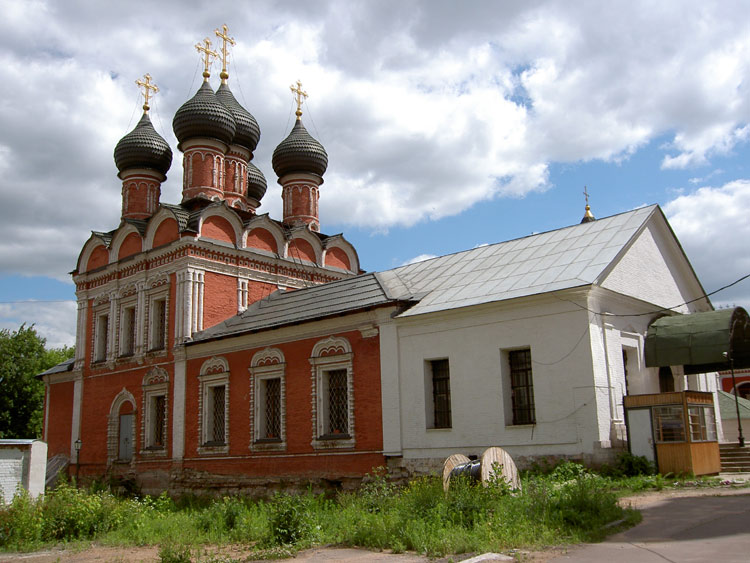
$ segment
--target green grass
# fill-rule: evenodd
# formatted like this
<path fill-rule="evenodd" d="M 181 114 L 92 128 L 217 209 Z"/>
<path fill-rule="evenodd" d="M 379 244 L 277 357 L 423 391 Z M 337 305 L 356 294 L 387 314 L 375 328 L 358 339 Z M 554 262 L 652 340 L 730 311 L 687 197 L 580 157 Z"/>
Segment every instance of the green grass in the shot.
<path fill-rule="evenodd" d="M 526 548 L 599 540 L 614 530 L 606 524 L 622 520 L 620 527 L 638 523 L 639 513 L 618 507 L 617 496 L 628 492 L 679 486 L 682 482 L 711 487 L 719 481 L 672 479 L 656 475 L 621 476 L 594 474 L 569 461 L 542 473 L 524 475 L 522 492 L 513 492 L 501 481 L 485 487 L 459 478 L 445 494 L 438 476 L 419 478 L 402 487 L 392 485 L 378 472 L 356 493 L 342 493 L 332 499 L 309 493 L 301 495 L 278 494 L 268 501 L 256 501 L 237 496 L 211 500 L 192 497 L 175 503 L 168 497 L 118 498 L 102 487 L 83 491 L 65 483 L 41 499 L 33 501 L 21 490 L 9 505 L 0 508 L 0 549 L 26 551 L 61 543 L 80 545 L 83 541 L 115 546 L 159 545 L 161 561 L 212 560 L 199 557 L 204 546 L 239 544 L 251 548 L 257 558 L 291 557 L 297 550 L 316 545 L 330 544 L 416 552 L 432 556 Z"/>

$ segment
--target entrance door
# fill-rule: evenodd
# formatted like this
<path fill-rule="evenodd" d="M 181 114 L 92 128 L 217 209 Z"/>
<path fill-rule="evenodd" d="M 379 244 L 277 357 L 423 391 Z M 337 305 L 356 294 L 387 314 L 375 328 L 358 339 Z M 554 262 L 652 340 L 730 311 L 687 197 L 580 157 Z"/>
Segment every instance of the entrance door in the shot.
<path fill-rule="evenodd" d="M 649 461 L 656 462 L 652 425 L 651 409 L 647 408 L 627 409 L 629 440 L 629 445 L 630 451 L 633 455 L 646 457 Z"/>
<path fill-rule="evenodd" d="M 133 413 L 128 414 L 122 414 L 119 418 L 119 435 L 118 458 L 119 461 L 131 461 L 133 454 Z"/>

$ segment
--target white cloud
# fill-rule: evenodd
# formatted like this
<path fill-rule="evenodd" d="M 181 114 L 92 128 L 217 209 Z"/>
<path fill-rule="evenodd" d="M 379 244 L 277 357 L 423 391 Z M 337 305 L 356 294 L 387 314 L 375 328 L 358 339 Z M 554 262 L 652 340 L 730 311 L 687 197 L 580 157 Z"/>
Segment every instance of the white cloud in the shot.
<path fill-rule="evenodd" d="M 40 302 L 6 303 L 0 304 L 0 328 L 12 330 L 16 330 L 23 324 L 29 326 L 33 324 L 38 334 L 46 339 L 46 347 L 53 348 L 75 345 L 75 328 L 77 307 L 75 301 L 63 301 L 61 302 Z"/>
<path fill-rule="evenodd" d="M 403 266 L 420 262 L 432 259 L 438 256 L 431 254 L 421 254 L 403 262 L 400 266 Z"/>
<path fill-rule="evenodd" d="M 737 180 L 718 187 L 703 187 L 689 194 L 680 196 L 667 204 L 663 209 L 706 291 L 711 292 L 750 273 L 750 252 L 747 245 L 750 240 L 750 223 L 747 211 L 750 207 L 750 180 Z M 711 298 L 715 305 L 737 304 L 746 307 L 750 307 L 750 279 L 719 293 Z"/>
<path fill-rule="evenodd" d="M 181 196 L 181 164 L 171 126 L 172 115 L 198 89 L 199 65 L 193 45 L 225 20 L 238 43 L 229 69 L 232 90 L 261 123 L 262 136 L 254 161 L 266 175 L 270 186 L 261 211 L 280 216 L 280 192 L 269 162 L 274 148 L 284 137 L 293 117 L 289 83 L 300 77 L 310 95 L 303 119 L 310 132 L 325 144 L 331 161 L 321 192 L 321 222 L 358 225 L 378 232 L 457 214 L 484 201 L 550 189 L 550 163 L 598 160 L 618 162 L 659 136 L 671 138 L 662 161 L 665 169 L 690 167 L 731 151 L 750 137 L 750 17 L 743 2 L 630 2 L 585 3 L 407 2 L 253 2 L 253 10 L 238 10 L 232 1 L 215 2 L 209 13 L 196 2 L 69 3 L 0 1 L 0 61 L 6 76 L 0 87 L 0 196 L 4 202 L 0 214 L 0 273 L 48 274 L 62 279 L 72 267 L 89 229 L 110 230 L 119 224 L 120 185 L 112 159 L 114 144 L 136 122 L 140 103 L 133 81 L 149 71 L 160 87 L 151 118 L 176 155 L 161 200 L 178 203 Z"/>

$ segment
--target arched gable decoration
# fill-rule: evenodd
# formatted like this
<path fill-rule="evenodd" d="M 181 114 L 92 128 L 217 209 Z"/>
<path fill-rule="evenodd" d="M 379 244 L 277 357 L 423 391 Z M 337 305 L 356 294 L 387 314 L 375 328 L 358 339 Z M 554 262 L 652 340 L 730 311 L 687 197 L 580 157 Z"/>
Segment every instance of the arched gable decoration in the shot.
<path fill-rule="evenodd" d="M 312 355 L 313 358 L 351 353 L 351 346 L 347 339 L 343 337 L 329 337 L 316 343 L 313 348 Z"/>
<path fill-rule="evenodd" d="M 177 223 L 178 237 L 180 230 L 180 219 L 177 215 L 174 210 L 169 207 L 162 206 L 156 214 L 149 220 L 144 238 L 143 250 L 153 250 L 155 237 L 160 226 L 167 220 L 173 220 Z"/>
<path fill-rule="evenodd" d="M 273 237 L 276 243 L 276 253 L 280 255 L 285 255 L 285 250 L 286 238 L 283 229 L 276 223 L 269 218 L 268 214 L 264 214 L 256 217 L 247 223 L 247 227 L 241 240 L 241 248 L 248 248 L 247 243 L 248 235 L 256 228 L 262 229 L 268 231 Z"/>
<path fill-rule="evenodd" d="M 303 240 L 311 246 L 314 253 L 314 262 L 317 264 L 322 264 L 323 248 L 320 239 L 306 228 L 300 228 L 294 230 L 290 236 L 285 248 L 284 257 L 291 260 L 298 260 L 299 258 L 291 248 L 295 240 Z"/>
<path fill-rule="evenodd" d="M 169 382 L 169 376 L 168 372 L 164 369 L 158 366 L 150 369 L 144 376 L 142 381 L 142 385 L 144 386 L 161 384 Z"/>
<path fill-rule="evenodd" d="M 134 415 L 137 410 L 135 398 L 125 387 L 116 395 L 111 405 L 108 420 L 107 447 L 108 461 L 108 465 L 112 463 L 118 459 L 120 411 L 125 403 L 131 403 Z M 135 437 L 135 415 L 133 421 L 132 436 Z"/>
<path fill-rule="evenodd" d="M 141 251 L 143 248 L 143 241 L 140 233 L 136 227 L 129 223 L 123 223 L 113 235 L 109 250 L 109 262 L 112 263 L 118 261 L 121 246 L 129 235 L 136 234 L 141 241 Z"/>
<path fill-rule="evenodd" d="M 84 245 L 79 256 L 77 264 L 77 271 L 80 273 L 84 272 L 88 270 L 88 263 L 95 250 L 99 248 L 103 248 L 109 254 L 109 243 L 111 242 L 111 238 L 105 238 L 102 233 L 92 232 L 91 236 Z"/>
<path fill-rule="evenodd" d="M 230 225 L 234 232 L 234 245 L 239 246 L 241 240 L 243 235 L 243 224 L 236 212 L 230 209 L 225 202 L 221 201 L 214 205 L 209 206 L 204 209 L 200 217 L 199 226 L 199 232 L 202 232 L 205 221 L 211 217 L 220 217 L 226 220 Z"/>
<path fill-rule="evenodd" d="M 228 363 L 226 359 L 222 357 L 218 357 L 214 356 L 203 363 L 200 370 L 200 376 L 207 375 L 229 372 L 229 368 Z"/>
<path fill-rule="evenodd" d="M 329 250 L 337 249 L 343 252 L 346 256 L 349 262 L 349 270 L 355 273 L 359 273 L 359 259 L 355 247 L 350 243 L 341 235 L 336 235 L 327 239 L 324 244 L 325 248 L 323 258 L 325 264 L 325 257 Z"/>
<path fill-rule="evenodd" d="M 255 353 L 251 361 L 251 368 L 282 364 L 286 362 L 283 354 L 278 348 L 268 348 L 269 347 Z"/>

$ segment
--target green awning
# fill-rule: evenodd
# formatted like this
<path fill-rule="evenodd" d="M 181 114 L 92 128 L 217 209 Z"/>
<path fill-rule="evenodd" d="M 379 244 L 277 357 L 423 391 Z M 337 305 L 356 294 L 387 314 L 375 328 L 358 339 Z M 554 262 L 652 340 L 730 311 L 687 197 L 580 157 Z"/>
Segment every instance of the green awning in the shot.
<path fill-rule="evenodd" d="M 662 317 L 653 322 L 648 329 L 645 345 L 645 359 L 647 367 L 675 366 L 682 365 L 686 374 L 700 373 L 730 369 L 730 359 L 734 360 L 734 369 L 750 367 L 750 320 L 746 311 L 740 307 L 736 308 L 684 315 Z"/>

